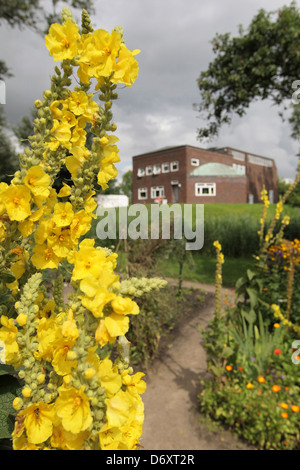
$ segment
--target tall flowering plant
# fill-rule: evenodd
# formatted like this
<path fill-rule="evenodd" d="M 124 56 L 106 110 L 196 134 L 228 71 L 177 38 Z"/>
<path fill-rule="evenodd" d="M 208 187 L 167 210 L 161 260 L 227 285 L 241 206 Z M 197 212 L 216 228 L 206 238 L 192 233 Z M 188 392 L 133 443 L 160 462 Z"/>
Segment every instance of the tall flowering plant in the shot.
<path fill-rule="evenodd" d="M 108 250 L 94 247 L 94 240 L 83 238 L 90 227 L 96 206 L 94 185 L 95 179 L 104 190 L 117 173 L 115 163 L 119 161 L 117 142 L 111 109 L 118 83 L 130 87 L 138 76 L 138 64 L 134 56 L 140 51 L 131 51 L 125 46 L 122 30 L 118 27 L 110 33 L 102 29 L 93 30 L 88 14 L 83 10 L 81 29 L 75 22 L 70 11 L 64 8 L 62 15 L 62 24 L 52 24 L 45 40 L 47 49 L 55 61 L 60 63 L 51 79 L 51 88 L 43 93 L 43 99 L 35 102 L 37 117 L 34 122 L 34 135 L 29 138 L 30 145 L 20 157 L 20 169 L 15 174 L 10 185 L 0 183 L 0 226 L 1 304 L 0 323 L 1 361 L 14 367 L 23 384 L 20 396 L 14 399 L 13 406 L 16 411 L 15 425 L 12 435 L 14 449 L 58 449 L 62 450 L 125 449 L 138 449 L 145 411 L 141 397 L 146 387 L 142 372 L 134 373 L 129 364 L 129 345 L 125 335 L 129 328 L 129 317 L 139 313 L 139 307 L 133 299 L 134 287 L 124 288 L 115 272 L 117 255 Z M 63 294 L 60 270 L 63 262 L 70 269 L 73 293 L 66 300 Z M 66 166 L 71 178 L 57 190 L 53 186 L 60 171 Z M 116 344 L 114 362 L 105 352 L 105 346 Z M 88 128 L 93 136 L 92 143 L 88 145 L 87 136 Z M 75 72 L 77 85 L 71 90 L 72 76 Z M 152 279 L 146 290 L 157 287 Z M 100 104 L 95 100 L 95 92 L 99 92 Z M 92 80 L 95 80 L 95 90 L 91 92 Z"/>

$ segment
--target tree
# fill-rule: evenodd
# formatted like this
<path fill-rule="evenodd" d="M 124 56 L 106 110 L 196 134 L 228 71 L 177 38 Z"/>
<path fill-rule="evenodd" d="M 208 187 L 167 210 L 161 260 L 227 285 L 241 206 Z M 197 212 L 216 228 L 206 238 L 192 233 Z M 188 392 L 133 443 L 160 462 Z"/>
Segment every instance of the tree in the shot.
<path fill-rule="evenodd" d="M 123 174 L 121 183 L 119 184 L 119 188 L 122 194 L 128 196 L 129 200 L 130 204 L 131 203 L 132 197 L 132 170 L 128 170 L 127 172 Z"/>
<path fill-rule="evenodd" d="M 201 98 L 201 102 L 197 105 L 201 116 L 208 120 L 207 126 L 199 129 L 198 139 L 211 138 L 218 135 L 221 126 L 225 123 L 230 124 L 232 117 L 234 113 L 241 117 L 245 114 L 250 104 L 256 100 L 263 100 L 270 99 L 277 106 L 284 105 L 284 112 L 288 109 L 285 101 L 290 99 L 290 107 L 293 92 L 292 83 L 299 78 L 300 54 L 300 12 L 295 2 L 292 2 L 290 6 L 285 6 L 277 11 L 267 12 L 261 9 L 253 19 L 246 31 L 240 25 L 238 37 L 231 37 L 229 33 L 217 34 L 211 42 L 213 46 L 213 51 L 216 55 L 215 59 L 210 63 L 206 71 L 202 71 L 198 80 Z M 300 123 L 300 111 L 295 104 L 289 119 L 292 130 L 292 136 L 298 138 Z M 279 114 L 283 118 L 283 114 L 280 110 Z"/>

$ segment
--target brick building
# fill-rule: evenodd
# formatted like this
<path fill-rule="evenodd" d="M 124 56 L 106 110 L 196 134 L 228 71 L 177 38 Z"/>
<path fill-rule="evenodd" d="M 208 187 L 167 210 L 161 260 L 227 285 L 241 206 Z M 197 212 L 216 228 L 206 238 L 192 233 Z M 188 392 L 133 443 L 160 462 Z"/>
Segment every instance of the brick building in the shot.
<path fill-rule="evenodd" d="M 163 199 L 170 203 L 253 203 L 260 202 L 260 193 L 264 185 L 268 192 L 271 203 L 278 201 L 278 192 L 277 171 L 275 162 L 269 158 L 248 153 L 228 147 L 224 148 L 218 148 L 204 149 L 186 145 L 169 147 L 139 155 L 133 156 L 133 173 L 132 200 L 133 204 L 140 203 L 153 203 Z"/>

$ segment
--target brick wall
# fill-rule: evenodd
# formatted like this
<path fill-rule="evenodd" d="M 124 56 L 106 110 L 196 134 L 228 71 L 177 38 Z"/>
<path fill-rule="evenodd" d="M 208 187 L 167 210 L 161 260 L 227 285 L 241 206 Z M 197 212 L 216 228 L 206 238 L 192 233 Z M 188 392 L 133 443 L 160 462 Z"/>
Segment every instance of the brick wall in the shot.
<path fill-rule="evenodd" d="M 188 203 L 199 203 L 203 204 L 212 203 L 247 203 L 247 180 L 245 176 L 237 177 L 216 177 L 212 178 L 195 176 L 190 176 L 188 182 Z M 216 186 L 216 196 L 195 196 L 195 183 L 211 183 L 214 182 Z"/>
<path fill-rule="evenodd" d="M 237 151 L 245 156 L 244 161 L 237 160 L 231 153 L 235 149 L 216 149 L 208 150 L 190 146 L 178 146 L 144 154 L 133 157 L 133 203 L 153 203 L 155 199 L 151 198 L 151 186 L 164 186 L 164 193 L 168 203 L 174 203 L 174 186 L 171 182 L 178 182 L 178 203 L 210 203 L 214 202 L 223 203 L 244 203 L 249 202 L 249 194 L 252 194 L 254 198 L 253 202 L 260 202 L 260 193 L 264 183 L 267 191 L 273 190 L 274 203 L 278 201 L 277 169 L 273 160 L 267 159 L 271 166 L 263 166 L 249 162 L 249 153 Z M 195 196 L 195 177 L 189 177 L 190 173 L 198 167 L 192 164 L 193 159 L 197 159 L 200 165 L 212 162 L 226 164 L 231 166 L 235 163 L 246 166 L 246 176 L 228 177 L 198 177 L 197 182 L 216 182 L 216 196 Z M 153 175 L 136 176 L 138 168 L 146 168 L 147 165 L 152 166 L 156 164 L 170 163 L 177 160 L 179 164 L 179 170 Z M 138 188 L 147 188 L 147 199 L 138 199 Z M 266 157 L 258 157 L 263 159 Z"/>

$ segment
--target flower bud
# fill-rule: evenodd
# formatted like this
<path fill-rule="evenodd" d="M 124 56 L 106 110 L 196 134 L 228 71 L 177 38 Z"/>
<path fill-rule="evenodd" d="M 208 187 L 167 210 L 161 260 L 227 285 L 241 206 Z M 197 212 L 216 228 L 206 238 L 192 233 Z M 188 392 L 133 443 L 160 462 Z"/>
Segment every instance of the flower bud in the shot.
<path fill-rule="evenodd" d="M 13 401 L 12 405 L 15 410 L 18 411 L 22 408 L 23 404 L 23 402 L 22 398 L 18 397 L 16 397 Z"/>
<path fill-rule="evenodd" d="M 31 392 L 32 392 L 31 388 L 27 386 L 25 386 L 22 390 L 22 394 L 24 398 L 29 398 L 31 396 Z"/>

